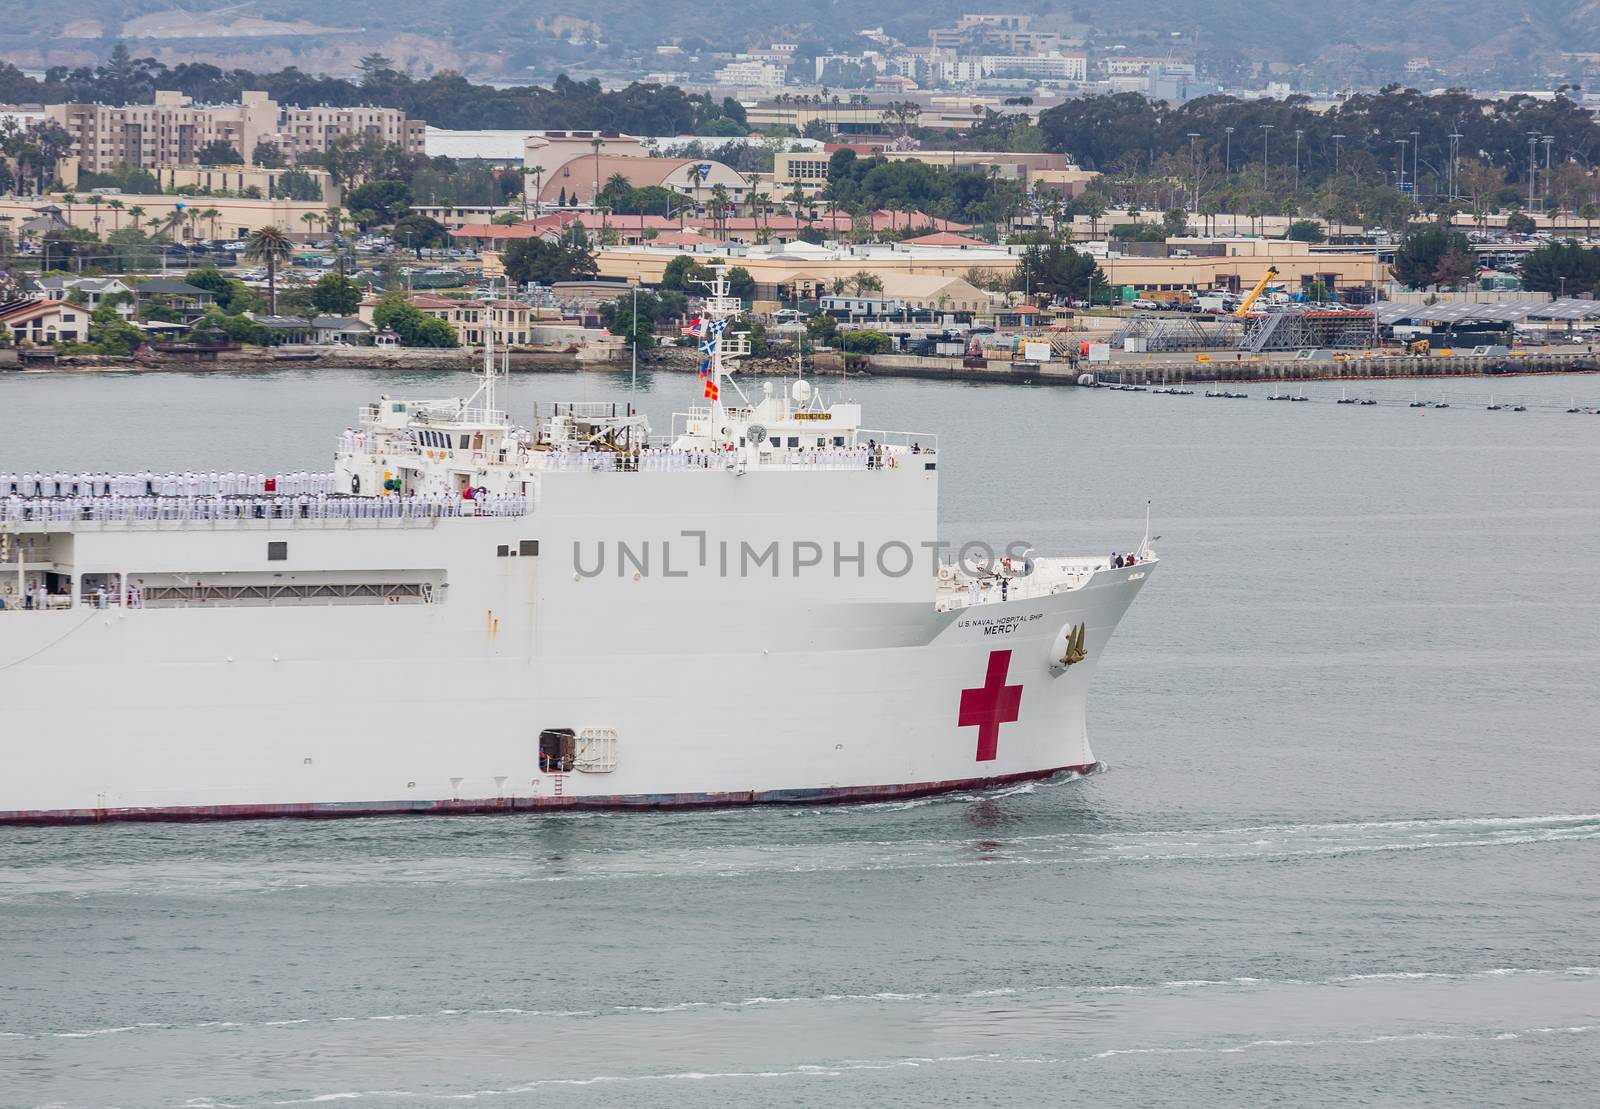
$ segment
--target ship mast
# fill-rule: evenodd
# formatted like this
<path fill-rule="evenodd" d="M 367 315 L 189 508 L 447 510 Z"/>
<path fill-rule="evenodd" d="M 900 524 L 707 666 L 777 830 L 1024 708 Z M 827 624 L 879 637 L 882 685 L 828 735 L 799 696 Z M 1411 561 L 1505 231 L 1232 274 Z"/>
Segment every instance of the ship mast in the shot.
<path fill-rule="evenodd" d="M 489 285 L 489 296 L 484 308 L 484 339 L 482 381 L 479 392 L 482 399 L 482 407 L 487 417 L 494 411 L 496 402 L 496 386 L 498 374 L 494 359 L 494 311 L 495 299 L 493 281 Z"/>
<path fill-rule="evenodd" d="M 712 385 L 710 401 L 711 435 L 726 442 L 730 438 L 724 422 L 726 413 L 722 398 L 722 390 L 724 386 L 723 345 L 725 330 L 713 331 L 710 325 L 716 321 L 733 319 L 742 308 L 742 301 L 728 295 L 728 266 L 724 264 L 708 267 L 713 275 L 709 282 L 701 282 L 709 287 L 710 295 L 704 299 L 702 313 L 707 322 L 707 333 L 713 342 L 710 357 L 709 381 Z"/>

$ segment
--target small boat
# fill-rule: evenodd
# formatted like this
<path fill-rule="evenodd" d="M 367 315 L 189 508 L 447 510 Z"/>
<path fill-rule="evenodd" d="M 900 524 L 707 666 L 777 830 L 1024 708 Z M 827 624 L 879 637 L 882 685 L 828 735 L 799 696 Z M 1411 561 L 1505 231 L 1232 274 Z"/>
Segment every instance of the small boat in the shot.
<path fill-rule="evenodd" d="M 1510 410 L 1514 412 L 1524 412 L 1527 410 L 1525 405 L 1519 404 L 1511 406 Z"/>

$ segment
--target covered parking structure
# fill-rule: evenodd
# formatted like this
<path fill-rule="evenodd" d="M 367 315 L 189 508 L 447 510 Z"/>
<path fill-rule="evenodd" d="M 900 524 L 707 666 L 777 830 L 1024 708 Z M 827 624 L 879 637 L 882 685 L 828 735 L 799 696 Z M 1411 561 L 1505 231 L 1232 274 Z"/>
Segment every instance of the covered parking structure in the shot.
<path fill-rule="evenodd" d="M 1479 340 L 1495 336 L 1509 338 L 1516 329 L 1542 328 L 1547 335 L 1554 330 L 1570 335 L 1578 326 L 1588 330 L 1600 324 L 1600 301 L 1575 298 L 1561 298 L 1545 302 L 1491 302 L 1447 301 L 1431 305 L 1384 303 L 1377 306 L 1378 321 L 1383 327 L 1416 329 L 1413 334 L 1425 333 L 1453 341 L 1458 337 Z"/>

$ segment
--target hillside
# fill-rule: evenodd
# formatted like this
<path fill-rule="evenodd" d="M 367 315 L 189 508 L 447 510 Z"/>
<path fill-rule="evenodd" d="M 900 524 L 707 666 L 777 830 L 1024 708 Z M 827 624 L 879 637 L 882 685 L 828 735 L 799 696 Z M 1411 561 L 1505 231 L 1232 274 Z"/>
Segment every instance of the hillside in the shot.
<path fill-rule="evenodd" d="M 444 4 L 431 0 L 271 0 L 222 5 L 195 0 L 80 0 L 65 28 L 38 19 L 34 0 L 0 0 L 0 54 L 23 67 L 93 64 L 115 39 L 168 62 L 198 59 L 259 69 L 290 63 L 307 70 L 350 71 L 360 53 L 379 48 L 416 73 L 454 67 L 475 76 L 517 77 L 561 67 L 620 65 L 627 53 L 674 40 L 728 51 L 774 39 L 844 45 L 863 26 L 881 26 L 907 43 L 925 43 L 927 28 L 948 23 L 963 10 L 1018 10 L 1105 47 L 1122 42 L 1135 51 L 1198 54 L 1221 80 L 1237 80 L 1258 63 L 1277 62 L 1307 68 L 1329 83 L 1367 84 L 1405 78 L 1407 63 L 1421 58 L 1432 64 L 1414 79 L 1436 83 L 1450 77 L 1530 80 L 1567 73 L 1560 51 L 1600 50 L 1600 0 L 1451 0 L 1404 0 L 1352 10 L 1333 8 L 1320 0 L 1285 0 L 1265 8 L 1256 0 L 1176 0 L 1164 5 L 1093 6 L 1085 0 L 1030 0 L 1025 4 L 978 5 L 974 0 L 894 0 L 872 5 L 843 5 L 830 0 L 750 0 L 735 7 L 677 0 L 594 0 L 582 6 L 541 1 L 508 5 L 465 0 Z"/>

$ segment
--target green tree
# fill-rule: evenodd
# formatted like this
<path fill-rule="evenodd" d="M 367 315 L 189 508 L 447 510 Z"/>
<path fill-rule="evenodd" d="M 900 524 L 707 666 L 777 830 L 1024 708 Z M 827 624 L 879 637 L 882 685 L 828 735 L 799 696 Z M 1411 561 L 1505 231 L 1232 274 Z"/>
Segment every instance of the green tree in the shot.
<path fill-rule="evenodd" d="M 689 255 L 677 255 L 666 264 L 659 288 L 687 292 L 699 290 L 694 282 L 704 279 L 707 275 L 703 269 Z"/>
<path fill-rule="evenodd" d="M 729 295 L 743 301 L 752 299 L 756 289 L 756 283 L 754 277 L 744 266 L 734 266 L 727 273 Z"/>
<path fill-rule="evenodd" d="M 1317 221 L 1308 219 L 1292 221 L 1284 237 L 1289 240 L 1315 244 L 1324 242 L 1326 237 Z"/>
<path fill-rule="evenodd" d="M 1105 277 L 1092 255 L 1075 250 L 1055 239 L 1031 245 L 1025 250 L 1012 281 L 1012 288 L 1036 296 L 1042 295 L 1057 298 L 1088 299 L 1093 288 L 1105 286 Z"/>
<path fill-rule="evenodd" d="M 225 313 L 230 311 L 230 305 L 233 295 L 233 290 L 227 278 L 213 265 L 208 264 L 192 271 L 184 277 L 187 283 L 211 293 L 218 308 Z"/>
<path fill-rule="evenodd" d="M 824 345 L 832 345 L 838 333 L 838 324 L 836 318 L 825 313 L 819 313 L 808 318 L 805 323 L 807 335 L 816 343 Z"/>
<path fill-rule="evenodd" d="M 317 179 L 304 169 L 296 167 L 286 170 L 277 176 L 274 186 L 274 193 L 278 198 L 304 202 L 319 202 L 323 200 L 323 191 Z"/>
<path fill-rule="evenodd" d="M 459 345 L 455 330 L 446 322 L 423 312 L 396 293 L 387 294 L 374 309 L 374 327 L 379 330 L 391 329 L 398 335 L 402 345 L 409 346 L 441 348 L 453 348 Z"/>
<path fill-rule="evenodd" d="M 90 342 L 99 353 L 118 356 L 130 356 L 145 342 L 144 332 L 129 323 L 110 305 L 103 305 L 92 312 L 88 338 Z"/>
<path fill-rule="evenodd" d="M 326 315 L 351 316 L 359 309 L 361 298 L 361 288 L 340 273 L 324 274 L 313 286 L 310 295 L 311 305 L 318 311 Z"/>
<path fill-rule="evenodd" d="M 877 354 L 888 353 L 893 350 L 893 341 L 887 334 L 874 330 L 859 329 L 839 332 L 839 347 L 848 353 L 863 354 Z"/>
<path fill-rule="evenodd" d="M 501 255 L 502 264 L 508 277 L 517 285 L 535 282 L 545 285 L 561 282 L 592 279 L 598 271 L 593 255 L 586 242 L 570 236 L 561 243 L 554 243 L 541 238 L 514 240 L 507 245 Z"/>
<path fill-rule="evenodd" d="M 1533 235 L 1537 229 L 1537 224 L 1533 217 L 1521 211 L 1514 211 L 1507 217 L 1506 228 L 1508 233 L 1518 235 Z"/>
<path fill-rule="evenodd" d="M 1472 246 L 1464 234 L 1448 230 L 1436 223 L 1411 228 L 1396 250 L 1392 273 L 1396 279 L 1410 288 L 1419 289 L 1439 282 L 1441 261 L 1452 252 L 1467 258 L 1472 257 Z"/>
<path fill-rule="evenodd" d="M 242 165 L 244 160 L 237 149 L 230 143 L 225 140 L 213 140 L 201 146 L 196 155 L 196 161 L 201 165 Z"/>
<path fill-rule="evenodd" d="M 1592 292 L 1600 287 L 1600 249 L 1584 247 L 1572 240 L 1544 245 L 1529 252 L 1523 259 L 1521 267 L 1521 280 L 1524 288 L 1533 291 L 1572 295 Z"/>
<path fill-rule="evenodd" d="M 395 222 L 392 232 L 392 237 L 397 246 L 414 250 L 416 257 L 420 259 L 423 248 L 435 248 L 448 245 L 449 233 L 442 224 L 428 216 L 413 212 L 405 215 Z"/>
<path fill-rule="evenodd" d="M 413 197 L 410 187 L 403 181 L 390 179 L 371 180 L 352 191 L 345 197 L 345 204 L 352 212 L 370 213 L 369 217 L 362 220 L 363 228 L 374 225 L 388 225 L 394 223 L 412 203 Z"/>
<path fill-rule="evenodd" d="M 257 141 L 253 149 L 251 160 L 254 165 L 266 168 L 282 168 L 286 163 L 286 158 L 280 145 L 273 141 L 264 139 Z"/>
<path fill-rule="evenodd" d="M 276 315 L 277 292 L 276 281 L 277 267 L 292 256 L 293 247 L 283 229 L 274 225 L 266 225 L 251 232 L 247 239 L 244 254 L 249 261 L 265 263 L 268 276 L 268 313 Z"/>
<path fill-rule="evenodd" d="M 882 281 L 875 273 L 861 269 L 844 281 L 857 297 L 863 297 L 872 292 L 880 292 L 884 289 Z"/>
<path fill-rule="evenodd" d="M 658 320 L 668 317 L 661 297 L 652 292 L 640 290 L 636 298 L 633 293 L 601 306 L 600 316 L 610 332 L 631 342 L 636 341 L 639 350 L 651 350 L 656 344 L 654 329 Z M 637 319 L 634 310 L 635 298 L 637 301 Z"/>

